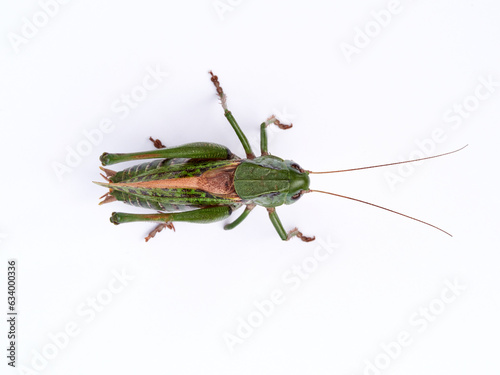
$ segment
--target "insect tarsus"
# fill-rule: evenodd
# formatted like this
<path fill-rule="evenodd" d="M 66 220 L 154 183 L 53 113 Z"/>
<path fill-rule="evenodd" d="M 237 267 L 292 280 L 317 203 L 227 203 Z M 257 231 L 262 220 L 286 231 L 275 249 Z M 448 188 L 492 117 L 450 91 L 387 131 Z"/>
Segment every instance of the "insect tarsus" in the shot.
<path fill-rule="evenodd" d="M 145 239 L 146 243 L 147 242 L 152 238 L 156 236 L 155 235 L 163 230 L 163 229 L 167 228 L 173 230 L 175 233 L 175 228 L 172 222 L 168 222 L 166 223 L 158 224 L 149 234 Z"/>
<path fill-rule="evenodd" d="M 162 144 L 161 140 L 157 139 L 156 140 L 151 137 L 148 139 L 152 142 L 153 142 L 155 148 L 159 149 L 164 148 L 166 148 L 166 146 Z"/>

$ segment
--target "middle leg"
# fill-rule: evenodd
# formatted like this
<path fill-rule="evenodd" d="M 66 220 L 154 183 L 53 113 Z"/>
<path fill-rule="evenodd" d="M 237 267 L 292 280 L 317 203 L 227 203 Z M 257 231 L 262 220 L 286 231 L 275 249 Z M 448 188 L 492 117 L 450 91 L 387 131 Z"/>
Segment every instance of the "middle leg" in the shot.
<path fill-rule="evenodd" d="M 252 150 L 247 138 L 237 123 L 232 114 L 228 109 L 227 104 L 227 97 L 219 83 L 218 77 L 210 70 L 211 80 L 216 88 L 217 93 L 221 101 L 221 104 L 224 110 L 224 114 L 236 133 L 245 151 L 247 159 L 254 159 L 255 155 Z"/>

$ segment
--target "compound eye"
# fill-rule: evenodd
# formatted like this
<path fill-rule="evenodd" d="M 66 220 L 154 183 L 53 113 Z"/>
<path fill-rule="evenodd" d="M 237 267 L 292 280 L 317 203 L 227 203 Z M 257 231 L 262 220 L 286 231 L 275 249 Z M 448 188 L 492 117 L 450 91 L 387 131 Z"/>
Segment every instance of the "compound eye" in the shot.
<path fill-rule="evenodd" d="M 299 171 L 299 172 L 303 172 L 303 169 L 296 163 L 292 163 L 291 166 L 293 168 Z"/>
<path fill-rule="evenodd" d="M 293 199 L 291 200 L 296 200 L 300 198 L 302 194 L 302 191 L 296 194 L 291 197 Z"/>

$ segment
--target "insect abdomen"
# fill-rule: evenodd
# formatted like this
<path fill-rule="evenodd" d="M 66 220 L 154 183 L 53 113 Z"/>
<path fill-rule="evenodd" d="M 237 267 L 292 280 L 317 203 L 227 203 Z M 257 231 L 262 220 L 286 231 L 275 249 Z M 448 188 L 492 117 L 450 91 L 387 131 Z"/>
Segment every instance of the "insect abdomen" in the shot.
<path fill-rule="evenodd" d="M 148 190 L 131 189 L 127 191 L 122 191 L 114 189 L 110 194 L 116 197 L 119 201 L 139 207 L 147 208 L 156 210 L 172 212 L 177 211 L 185 211 L 196 208 L 209 206 L 234 205 L 238 203 L 234 200 L 214 196 L 204 191 L 191 189 L 163 189 L 160 194 L 156 191 Z"/>
<path fill-rule="evenodd" d="M 117 173 L 110 178 L 111 183 L 107 185 L 111 190 L 110 194 L 118 200 L 135 206 L 164 211 L 183 211 L 201 207 L 227 205 L 235 206 L 239 205 L 240 200 L 234 189 L 234 171 L 239 162 L 235 161 L 194 161 L 186 159 L 170 159 L 141 164 Z"/>

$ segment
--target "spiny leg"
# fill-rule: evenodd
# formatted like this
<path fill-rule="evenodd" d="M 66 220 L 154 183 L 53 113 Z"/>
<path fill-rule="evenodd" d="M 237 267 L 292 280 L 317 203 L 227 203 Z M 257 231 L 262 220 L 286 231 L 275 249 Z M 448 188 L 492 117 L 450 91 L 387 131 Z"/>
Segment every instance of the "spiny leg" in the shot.
<path fill-rule="evenodd" d="M 260 141 L 261 151 L 261 155 L 269 155 L 268 150 L 268 144 L 266 128 L 268 126 L 271 124 L 274 124 L 279 127 L 279 128 L 284 130 L 289 129 L 294 125 L 292 124 L 281 124 L 281 123 L 275 116 L 275 115 L 270 116 L 266 121 L 261 124 L 261 137 Z"/>
<path fill-rule="evenodd" d="M 224 228 L 226 230 L 230 230 L 234 228 L 241 223 L 256 206 L 255 204 L 250 204 L 246 206 L 244 212 L 235 220 L 231 223 L 225 225 Z"/>
<path fill-rule="evenodd" d="M 166 148 L 159 139 L 156 139 L 156 140 L 151 137 L 148 139 L 154 144 L 155 148 L 159 149 Z"/>
<path fill-rule="evenodd" d="M 305 242 L 309 242 L 315 240 L 315 236 L 311 237 L 304 236 L 296 227 L 287 233 L 284 228 L 278 216 L 274 207 L 270 207 L 272 208 L 267 208 L 268 213 L 271 220 L 281 239 L 285 241 L 289 241 L 292 237 L 296 236 L 300 239 Z"/>
<path fill-rule="evenodd" d="M 255 155 L 252 150 L 247 138 L 237 123 L 232 114 L 227 107 L 227 97 L 219 83 L 218 78 L 212 71 L 210 71 L 211 79 L 215 87 L 223 108 L 225 117 L 226 117 L 236 133 L 245 151 L 247 159 L 254 159 Z"/>
<path fill-rule="evenodd" d="M 232 208 L 228 206 L 215 206 L 184 212 L 148 214 L 133 214 L 117 212 L 113 212 L 111 216 L 110 221 L 116 225 L 131 222 L 143 221 L 148 222 L 161 222 L 146 238 L 147 241 L 166 227 L 173 230 L 173 226 L 172 222 L 177 221 L 181 221 L 195 223 L 209 223 L 223 220 L 230 216 L 232 212 Z"/>

